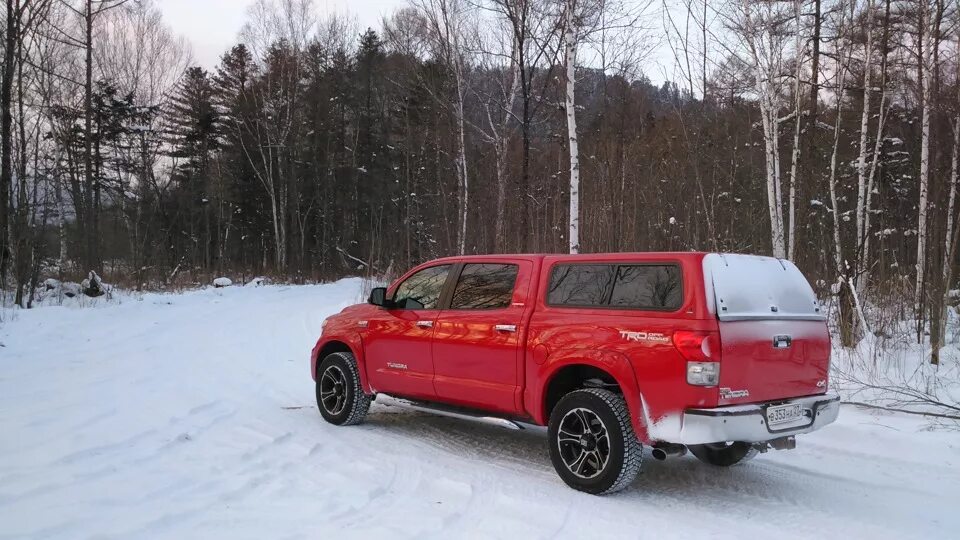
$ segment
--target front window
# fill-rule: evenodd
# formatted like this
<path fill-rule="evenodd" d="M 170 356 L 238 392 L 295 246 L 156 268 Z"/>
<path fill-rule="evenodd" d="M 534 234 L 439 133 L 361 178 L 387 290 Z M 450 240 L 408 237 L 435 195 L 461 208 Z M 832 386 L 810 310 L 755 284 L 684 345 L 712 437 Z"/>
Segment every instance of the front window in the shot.
<path fill-rule="evenodd" d="M 442 265 L 427 268 L 415 273 L 398 286 L 394 295 L 394 302 L 397 308 L 412 310 L 429 310 L 438 309 L 440 299 L 446 279 L 450 269 L 450 265 Z"/>

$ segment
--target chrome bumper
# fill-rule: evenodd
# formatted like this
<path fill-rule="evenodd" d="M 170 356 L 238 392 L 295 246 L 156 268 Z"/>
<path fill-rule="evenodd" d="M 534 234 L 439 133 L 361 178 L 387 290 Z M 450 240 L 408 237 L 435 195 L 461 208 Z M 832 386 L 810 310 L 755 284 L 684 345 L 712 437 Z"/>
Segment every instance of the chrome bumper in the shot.
<path fill-rule="evenodd" d="M 679 441 L 669 441 L 684 444 L 699 444 L 732 441 L 761 442 L 815 431 L 835 421 L 838 417 L 840 405 L 840 396 L 834 392 L 821 395 L 790 399 L 766 403 L 721 407 L 710 409 L 687 409 L 683 415 Z M 772 426 L 767 425 L 766 408 L 779 404 L 800 403 L 803 410 L 803 416 L 796 421 Z"/>

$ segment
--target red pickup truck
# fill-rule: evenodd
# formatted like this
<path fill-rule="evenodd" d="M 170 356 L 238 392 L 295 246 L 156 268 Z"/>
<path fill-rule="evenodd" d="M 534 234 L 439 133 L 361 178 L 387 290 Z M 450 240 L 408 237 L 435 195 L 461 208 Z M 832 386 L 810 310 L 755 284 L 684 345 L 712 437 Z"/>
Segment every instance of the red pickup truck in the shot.
<path fill-rule="evenodd" d="M 830 340 L 825 316 L 809 283 L 791 262 L 767 257 L 706 253 L 618 253 L 583 255 L 501 255 L 453 257 L 428 262 L 409 271 L 388 288 L 373 289 L 367 304 L 352 306 L 327 319 L 310 359 L 319 410 L 325 420 L 341 426 L 362 422 L 374 397 L 384 394 L 440 410 L 491 416 L 548 427 L 550 457 L 560 477 L 571 487 L 593 494 L 611 493 L 628 486 L 640 470 L 643 443 L 657 460 L 690 452 L 705 463 L 727 467 L 770 449 L 793 449 L 796 435 L 819 429 L 837 419 L 840 397 L 828 391 Z"/>

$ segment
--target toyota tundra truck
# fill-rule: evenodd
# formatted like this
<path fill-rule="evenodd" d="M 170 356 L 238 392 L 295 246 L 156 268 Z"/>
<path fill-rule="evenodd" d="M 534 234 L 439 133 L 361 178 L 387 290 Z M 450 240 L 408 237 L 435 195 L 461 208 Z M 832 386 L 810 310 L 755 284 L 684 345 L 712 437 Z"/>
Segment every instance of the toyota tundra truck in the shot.
<path fill-rule="evenodd" d="M 593 494 L 612 493 L 629 485 L 640 471 L 643 444 L 657 460 L 689 453 L 712 466 L 731 466 L 770 449 L 793 449 L 796 437 L 833 423 L 839 414 L 839 396 L 829 390 L 830 340 L 825 314 L 808 282 L 792 262 L 769 257 L 686 252 L 571 255 L 501 255 L 463 256 L 434 260 L 412 269 L 387 288 L 374 288 L 366 304 L 352 306 L 326 319 L 310 360 L 319 411 L 327 422 L 343 426 L 362 422 L 373 400 L 383 396 L 435 410 L 495 418 L 547 427 L 549 455 L 558 474 L 569 487 Z"/>

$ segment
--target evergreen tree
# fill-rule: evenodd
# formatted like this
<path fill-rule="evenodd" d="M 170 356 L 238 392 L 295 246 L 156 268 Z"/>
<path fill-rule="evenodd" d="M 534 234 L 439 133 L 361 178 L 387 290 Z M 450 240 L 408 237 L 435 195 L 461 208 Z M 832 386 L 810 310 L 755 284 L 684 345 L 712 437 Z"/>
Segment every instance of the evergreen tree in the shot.
<path fill-rule="evenodd" d="M 194 254 L 193 259 L 209 268 L 218 250 L 218 236 L 215 231 L 219 230 L 222 212 L 211 211 L 215 203 L 217 210 L 221 210 L 222 199 L 212 200 L 214 188 L 211 161 L 219 145 L 219 122 L 214 103 L 213 85 L 206 71 L 197 66 L 187 70 L 184 77 L 171 101 L 168 112 L 170 131 L 171 156 L 175 158 L 172 179 L 177 190 L 176 198 L 188 227 L 193 245 L 200 247 Z"/>

